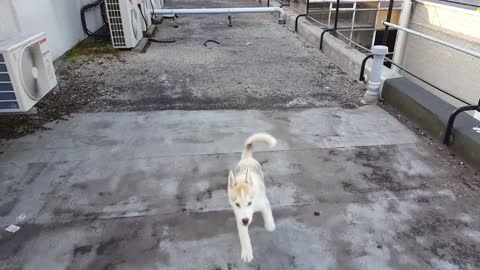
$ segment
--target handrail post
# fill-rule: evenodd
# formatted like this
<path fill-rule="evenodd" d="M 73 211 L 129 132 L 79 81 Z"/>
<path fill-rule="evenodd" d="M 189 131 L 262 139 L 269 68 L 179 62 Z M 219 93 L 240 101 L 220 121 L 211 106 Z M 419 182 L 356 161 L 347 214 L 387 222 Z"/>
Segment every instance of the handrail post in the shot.
<path fill-rule="evenodd" d="M 388 47 L 380 45 L 375 45 L 372 49 L 373 58 L 371 71 L 368 77 L 368 87 L 366 92 L 361 102 L 365 104 L 373 103 L 377 102 L 380 95 L 381 77 L 385 56 L 388 52 Z"/>
<path fill-rule="evenodd" d="M 390 23 L 391 18 L 393 10 L 394 0 L 390 0 L 389 5 L 386 21 L 386 22 Z M 387 46 L 388 40 L 389 25 L 385 25 L 383 38 L 382 43 L 383 45 Z"/>
<path fill-rule="evenodd" d="M 334 30 L 334 36 L 337 37 L 337 32 L 338 22 L 339 12 L 340 0 L 337 0 L 336 2 L 336 6 L 335 17 L 333 32 Z"/>
<path fill-rule="evenodd" d="M 290 6 L 290 0 L 286 0 L 286 2 L 285 3 L 280 5 L 280 8 L 286 7 Z"/>
<path fill-rule="evenodd" d="M 362 62 L 361 67 L 359 78 L 360 79 L 358 80 L 363 82 L 365 79 L 365 75 L 364 77 L 366 66 L 366 61 L 367 63 L 368 59 L 373 58 L 374 55 L 372 54 L 367 55 L 365 58 L 364 58 Z"/>
<path fill-rule="evenodd" d="M 301 14 L 296 17 L 295 22 L 295 27 L 294 29 L 296 33 L 298 30 L 298 22 L 300 17 L 308 17 L 309 13 L 309 4 L 310 0 L 307 0 L 306 3 L 306 10 L 304 14 Z"/>
<path fill-rule="evenodd" d="M 323 30 L 320 36 L 320 42 L 319 47 L 320 51 L 323 51 L 323 44 L 324 36 L 327 32 L 331 32 L 336 30 L 332 28 L 330 28 L 328 29 Z"/>
<path fill-rule="evenodd" d="M 450 139 L 456 117 L 461 113 L 467 111 L 475 110 L 479 112 L 480 112 L 480 99 L 477 105 L 470 105 L 461 107 L 457 109 L 453 112 L 451 114 L 449 117 L 447 125 L 444 136 L 443 142 L 445 145 L 449 145 L 451 143 Z"/>

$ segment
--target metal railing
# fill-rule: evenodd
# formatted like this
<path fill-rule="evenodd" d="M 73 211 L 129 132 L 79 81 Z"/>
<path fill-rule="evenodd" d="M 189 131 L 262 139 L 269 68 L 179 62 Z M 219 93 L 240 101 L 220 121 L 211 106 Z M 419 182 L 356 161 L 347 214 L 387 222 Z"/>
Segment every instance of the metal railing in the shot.
<path fill-rule="evenodd" d="M 307 17 L 309 16 L 309 12 L 310 0 L 306 0 L 306 8 L 305 13 L 298 15 L 295 20 L 295 32 L 298 32 L 298 21 L 300 17 Z"/>
<path fill-rule="evenodd" d="M 436 0 L 441 3 L 442 2 L 458 5 L 463 6 L 475 8 L 480 8 L 480 4 L 467 3 L 453 0 Z"/>
<path fill-rule="evenodd" d="M 387 21 L 386 20 L 383 24 L 389 27 L 390 27 L 418 36 L 431 41 L 445 46 L 456 50 L 470 55 L 475 57 L 480 58 L 480 52 L 478 52 L 471 50 L 470 49 L 461 47 L 456 45 L 424 34 L 404 27 L 397 25 L 391 23 Z"/>
<path fill-rule="evenodd" d="M 403 0 L 306 0 L 305 13 L 297 16 L 295 20 L 295 31 L 298 31 L 298 21 L 300 17 L 306 17 L 316 22 L 325 28 L 321 35 L 320 48 L 323 49 L 323 38 L 326 33 L 331 33 L 336 37 L 340 37 L 346 40 L 350 46 L 354 46 L 363 50 L 366 52 L 371 52 L 371 48 L 375 43 L 377 31 L 384 31 L 384 33 L 388 32 L 388 27 L 382 28 L 377 27 L 380 11 L 387 11 L 388 21 L 390 21 L 391 15 L 394 10 L 401 10 L 402 6 L 395 6 L 395 3 L 403 2 Z M 372 26 L 356 25 L 359 12 L 375 12 L 375 19 Z M 373 31 L 372 40 L 370 46 L 361 44 L 355 41 L 353 35 L 359 31 Z M 352 13 L 349 27 L 339 27 L 339 20 L 340 14 L 346 12 Z M 328 14 L 326 21 L 325 23 L 314 17 L 317 15 L 323 15 Z M 329 8 L 316 8 L 312 6 L 315 4 L 327 4 Z M 360 6 L 365 4 L 371 4 L 375 2 L 376 6 Z M 351 7 L 341 7 L 342 4 L 351 4 Z M 383 42 L 385 45 L 388 35 L 384 34 L 384 40 Z M 389 2 L 388 7 L 383 7 L 382 3 Z M 345 35 L 341 32 L 346 32 L 349 33 Z M 332 16 L 333 18 L 333 28 L 332 25 Z"/>
<path fill-rule="evenodd" d="M 280 8 L 287 6 L 291 5 L 290 4 L 290 0 L 283 1 L 279 0 L 276 1 L 280 2 L 281 6 L 280 4 Z M 267 0 L 267 7 L 270 7 L 270 0 Z M 261 2 L 261 0 L 258 1 Z"/>
<path fill-rule="evenodd" d="M 477 104 L 472 104 L 466 100 L 453 94 L 448 92 L 416 75 L 406 69 L 400 65 L 385 57 L 385 61 L 386 61 L 395 66 L 404 72 L 448 96 L 466 105 L 458 108 L 450 114 L 443 138 L 443 144 L 450 144 L 450 139 L 455 120 L 458 115 L 463 112 L 476 110 L 474 111 L 480 112 L 480 98 Z M 472 56 L 480 59 L 480 52 L 475 51 L 465 48 L 459 46 L 430 36 L 404 27 L 387 22 L 383 22 L 383 24 L 389 27 L 412 34 L 425 39 L 458 51 Z M 367 60 L 374 56 L 371 54 L 366 56 L 362 62 L 359 80 L 364 82 L 365 78 L 364 74 Z"/>
<path fill-rule="evenodd" d="M 350 27 L 346 28 L 336 28 L 338 29 L 332 28 L 328 28 L 322 31 L 320 37 L 320 44 L 319 49 L 323 51 L 323 42 L 325 33 L 334 32 L 334 36 L 336 35 L 338 38 L 338 35 L 344 36 L 340 33 L 343 31 L 355 32 L 368 31 L 376 30 L 380 30 L 382 29 L 372 28 L 355 28 L 351 29 Z M 360 44 L 354 44 L 358 47 L 368 52 L 372 51 L 371 50 L 371 49 L 364 46 Z"/>
<path fill-rule="evenodd" d="M 424 34 L 395 24 L 390 23 L 394 8 L 394 4 L 396 0 L 379 0 L 375 1 L 367 0 L 335 0 L 336 4 L 335 9 L 335 16 L 333 28 L 330 28 L 330 24 L 333 0 L 326 0 L 320 2 L 329 2 L 329 12 L 327 25 L 323 24 L 311 16 L 311 0 L 306 0 L 306 12 L 297 16 L 295 20 L 295 31 L 298 32 L 298 19 L 301 17 L 307 17 L 327 27 L 322 32 L 320 36 L 320 50 L 323 50 L 323 44 L 324 34 L 332 32 L 335 37 L 341 36 L 348 40 L 350 45 L 354 44 L 356 46 L 371 52 L 371 50 L 357 43 L 352 40 L 352 33 L 356 31 L 375 31 L 384 30 L 382 41 L 382 45 L 387 45 L 389 33 L 392 29 L 406 32 L 431 41 L 467 54 L 480 59 L 480 53 Z M 338 20 L 340 11 L 345 9 L 340 8 L 340 4 L 344 2 L 363 2 L 389 2 L 386 20 L 382 22 L 384 29 L 379 29 L 375 27 L 369 28 L 357 28 L 354 26 L 355 20 L 355 15 L 352 16 L 352 25 L 349 27 L 338 27 Z M 480 101 L 475 105 L 453 94 L 446 91 L 411 72 L 388 58 L 384 61 L 396 67 L 404 72 L 435 89 L 467 105 L 458 108 L 450 114 L 442 143 L 449 144 L 452 131 L 456 117 L 462 112 L 475 110 L 480 112 Z M 366 63 L 374 54 L 369 54 L 364 58 L 362 62 L 359 81 L 365 81 L 365 71 Z M 375 21 L 375 26 L 377 25 L 378 13 L 381 9 L 379 3 L 376 10 L 377 13 Z M 350 31 L 350 37 L 341 34 L 342 31 Z M 451 2 L 451 0 L 439 0 L 446 2 Z M 375 38 L 373 38 L 372 47 L 373 47 Z M 393 53 L 387 53 L 387 55 L 393 55 Z"/>

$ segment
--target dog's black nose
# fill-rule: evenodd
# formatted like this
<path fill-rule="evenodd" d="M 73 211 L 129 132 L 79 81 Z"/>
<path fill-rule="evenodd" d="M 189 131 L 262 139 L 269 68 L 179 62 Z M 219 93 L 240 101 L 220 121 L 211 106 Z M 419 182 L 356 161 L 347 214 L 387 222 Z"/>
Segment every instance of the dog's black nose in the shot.
<path fill-rule="evenodd" d="M 245 218 L 246 219 L 242 219 L 242 223 L 246 226 L 248 225 L 249 219 Z"/>

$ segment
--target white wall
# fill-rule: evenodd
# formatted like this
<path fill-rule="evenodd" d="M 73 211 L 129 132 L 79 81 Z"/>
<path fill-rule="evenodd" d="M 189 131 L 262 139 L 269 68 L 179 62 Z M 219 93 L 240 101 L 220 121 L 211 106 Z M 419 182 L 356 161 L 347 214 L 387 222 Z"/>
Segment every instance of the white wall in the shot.
<path fill-rule="evenodd" d="M 409 34 L 407 36 L 405 50 L 403 57 L 403 66 L 411 72 L 443 89 L 472 103 L 476 104 L 480 96 L 478 84 L 480 80 L 480 60 L 474 57 L 418 37 Z M 414 4 L 414 10 L 409 25 L 411 29 L 466 48 L 480 52 L 480 13 L 466 9 L 462 9 L 441 4 L 418 1 Z M 464 104 L 458 104 L 446 98 L 457 106 Z M 436 90 L 431 91 L 435 93 L 440 93 Z M 423 85 L 428 89 L 431 87 Z"/>
<path fill-rule="evenodd" d="M 4 39 L 19 32 L 30 33 L 46 32 L 48 41 L 48 45 L 52 52 L 55 59 L 59 57 L 86 37 L 82 29 L 80 15 L 80 10 L 83 5 L 94 2 L 96 0 L 0 0 L 0 39 Z M 99 9 L 88 12 L 86 18 L 90 30 L 94 31 L 103 25 Z"/>

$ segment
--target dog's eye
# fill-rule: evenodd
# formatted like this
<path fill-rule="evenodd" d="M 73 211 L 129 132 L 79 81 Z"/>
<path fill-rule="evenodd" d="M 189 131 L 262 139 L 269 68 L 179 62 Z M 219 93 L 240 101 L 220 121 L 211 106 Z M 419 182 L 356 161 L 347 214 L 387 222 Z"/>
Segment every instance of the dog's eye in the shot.
<path fill-rule="evenodd" d="M 235 203 L 236 206 L 240 208 L 240 204 L 239 203 Z"/>
<path fill-rule="evenodd" d="M 252 203 L 251 200 L 248 204 L 249 207 Z"/>

